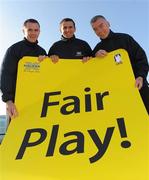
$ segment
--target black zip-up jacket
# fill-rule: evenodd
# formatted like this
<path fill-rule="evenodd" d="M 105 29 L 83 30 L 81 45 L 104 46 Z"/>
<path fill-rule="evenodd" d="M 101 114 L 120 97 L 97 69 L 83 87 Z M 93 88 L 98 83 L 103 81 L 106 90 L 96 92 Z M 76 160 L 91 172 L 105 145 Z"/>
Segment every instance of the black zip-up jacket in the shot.
<path fill-rule="evenodd" d="M 111 31 L 110 30 L 109 36 L 105 39 L 101 39 L 101 43 L 100 41 L 95 47 L 93 51 L 93 56 L 95 56 L 96 52 L 101 49 L 105 50 L 108 52 L 121 48 L 126 50 L 127 51 L 131 62 L 132 68 L 134 72 L 135 77 L 139 77 L 139 76 L 143 77 L 144 81 L 144 84 L 147 85 L 147 83 L 146 79 L 149 69 L 149 67 L 146 55 L 143 49 L 142 48 L 130 35 L 121 33 L 115 33 Z"/>
<path fill-rule="evenodd" d="M 6 53 L 3 60 L 1 68 L 0 81 L 0 87 L 2 94 L 2 99 L 5 103 L 6 102 L 9 100 L 10 100 L 14 101 L 15 95 L 16 84 L 17 72 L 18 64 L 19 60 L 25 56 L 30 56 L 37 57 L 40 55 L 46 55 L 46 51 L 41 47 L 37 44 L 39 42 L 33 43 L 29 42 L 28 40 L 24 38 L 25 39 L 21 41 L 16 43 L 7 49 Z"/>
<path fill-rule="evenodd" d="M 71 37 L 73 38 L 68 39 L 62 36 L 60 41 L 55 42 L 51 47 L 48 53 L 48 56 L 55 55 L 59 56 L 59 58 L 70 59 L 82 59 L 83 57 L 92 56 L 92 52 L 91 48 L 88 43 L 82 40 L 75 38 L 75 36 Z"/>

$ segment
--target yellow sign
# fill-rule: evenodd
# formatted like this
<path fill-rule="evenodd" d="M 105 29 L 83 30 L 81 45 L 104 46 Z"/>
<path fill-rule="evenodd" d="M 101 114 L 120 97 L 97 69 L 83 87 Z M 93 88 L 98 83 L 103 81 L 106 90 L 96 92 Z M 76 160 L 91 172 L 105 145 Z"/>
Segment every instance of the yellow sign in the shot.
<path fill-rule="evenodd" d="M 19 117 L 11 121 L 7 134 L 0 148 L 0 180 L 7 180 L 70 180 L 149 180 L 149 119 L 141 99 L 138 91 L 134 86 L 135 81 L 127 53 L 123 50 L 117 50 L 110 53 L 104 58 L 94 58 L 83 64 L 81 60 L 61 60 L 54 65 L 49 58 L 40 63 L 33 57 L 24 57 L 19 64 L 16 95 L 16 103 L 19 113 Z"/>

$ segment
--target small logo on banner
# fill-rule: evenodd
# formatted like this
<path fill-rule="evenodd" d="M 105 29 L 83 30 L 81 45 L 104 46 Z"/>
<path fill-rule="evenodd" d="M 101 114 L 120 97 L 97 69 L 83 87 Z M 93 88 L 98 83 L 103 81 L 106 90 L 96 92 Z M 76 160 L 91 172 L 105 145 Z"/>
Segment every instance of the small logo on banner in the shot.
<path fill-rule="evenodd" d="M 120 56 L 120 54 L 116 54 L 114 57 L 116 64 L 122 64 L 121 54 Z"/>
<path fill-rule="evenodd" d="M 39 72 L 40 66 L 41 65 L 37 62 L 32 63 L 34 62 L 26 62 L 24 65 L 24 71 L 27 72 Z"/>

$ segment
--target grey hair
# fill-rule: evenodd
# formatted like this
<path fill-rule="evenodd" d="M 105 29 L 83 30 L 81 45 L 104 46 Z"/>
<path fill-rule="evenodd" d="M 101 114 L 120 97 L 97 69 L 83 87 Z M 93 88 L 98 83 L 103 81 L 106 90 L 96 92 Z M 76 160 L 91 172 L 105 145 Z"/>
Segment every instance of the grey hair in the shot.
<path fill-rule="evenodd" d="M 90 22 L 91 24 L 95 22 L 99 19 L 101 18 L 105 20 L 107 19 L 103 16 L 101 15 L 97 15 L 93 17 Z"/>

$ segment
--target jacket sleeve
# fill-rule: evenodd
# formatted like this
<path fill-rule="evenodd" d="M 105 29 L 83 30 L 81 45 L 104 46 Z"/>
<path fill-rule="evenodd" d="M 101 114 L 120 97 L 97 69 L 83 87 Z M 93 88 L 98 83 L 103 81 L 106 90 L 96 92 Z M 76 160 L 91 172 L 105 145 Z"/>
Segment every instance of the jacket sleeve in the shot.
<path fill-rule="evenodd" d="M 50 57 L 52 55 L 57 55 L 56 51 L 56 47 L 55 42 L 50 48 L 48 52 L 48 56 Z"/>
<path fill-rule="evenodd" d="M 16 84 L 17 68 L 18 63 L 17 59 L 17 55 L 16 57 L 14 50 L 13 52 L 13 48 L 8 48 L 8 50 L 6 52 L 5 56 L 4 56 L 1 68 L 0 79 L 0 87 L 2 94 L 2 99 L 5 103 L 6 102 L 9 100 L 10 100 L 14 101 L 15 93 Z"/>
<path fill-rule="evenodd" d="M 95 57 L 95 55 L 97 52 L 97 51 L 101 49 L 100 44 L 99 42 L 95 47 L 92 52 L 92 56 Z"/>
<path fill-rule="evenodd" d="M 88 43 L 86 41 L 85 45 L 84 49 L 85 47 L 85 56 L 92 56 L 92 50 Z"/>
<path fill-rule="evenodd" d="M 42 52 L 40 53 L 39 53 L 38 57 L 39 55 L 43 55 L 47 56 L 47 51 L 46 53 L 45 49 L 42 48 L 40 51 Z"/>
<path fill-rule="evenodd" d="M 131 58 L 134 62 L 134 67 L 135 65 L 134 69 L 136 77 L 140 76 L 143 77 L 143 78 L 146 82 L 146 78 L 149 70 L 149 66 L 146 54 L 142 47 L 131 37 L 130 36 L 129 40 L 131 52 L 130 54 Z"/>

